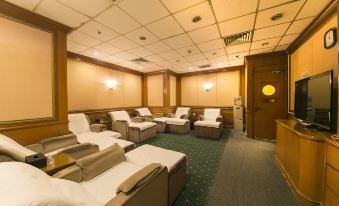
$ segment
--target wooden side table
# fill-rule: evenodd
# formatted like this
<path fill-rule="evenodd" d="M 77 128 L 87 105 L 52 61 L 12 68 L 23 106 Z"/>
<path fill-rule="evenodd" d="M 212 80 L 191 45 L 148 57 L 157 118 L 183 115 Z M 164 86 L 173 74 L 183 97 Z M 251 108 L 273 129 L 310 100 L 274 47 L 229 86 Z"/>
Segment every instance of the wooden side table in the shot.
<path fill-rule="evenodd" d="M 190 129 L 193 130 L 194 128 L 194 124 L 198 119 L 198 115 L 196 114 L 191 114 L 189 115 L 190 125 Z"/>
<path fill-rule="evenodd" d="M 46 173 L 51 176 L 55 174 L 59 171 L 68 167 L 75 165 L 76 163 L 75 159 L 70 156 L 70 155 L 62 153 L 55 155 L 48 160 L 47 163 L 46 167 L 39 168 Z"/>

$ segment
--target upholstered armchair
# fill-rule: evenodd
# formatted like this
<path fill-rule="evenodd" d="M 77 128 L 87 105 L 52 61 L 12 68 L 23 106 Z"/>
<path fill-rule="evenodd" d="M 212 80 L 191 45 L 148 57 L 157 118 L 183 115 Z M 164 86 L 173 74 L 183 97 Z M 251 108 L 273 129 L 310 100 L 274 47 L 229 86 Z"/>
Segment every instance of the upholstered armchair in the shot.
<path fill-rule="evenodd" d="M 223 120 L 221 115 L 220 114 L 220 109 L 204 109 L 204 115 L 200 115 L 199 117 L 199 121 L 198 121 L 194 123 L 195 129 L 195 136 L 200 137 L 215 138 L 219 138 L 221 135 L 223 131 Z"/>

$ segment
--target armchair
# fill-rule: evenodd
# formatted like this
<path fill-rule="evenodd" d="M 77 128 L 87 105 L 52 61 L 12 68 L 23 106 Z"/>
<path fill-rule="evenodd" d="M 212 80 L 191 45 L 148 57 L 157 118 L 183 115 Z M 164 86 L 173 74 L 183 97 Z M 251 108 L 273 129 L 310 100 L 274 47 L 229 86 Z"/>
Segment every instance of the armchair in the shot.
<path fill-rule="evenodd" d="M 223 131 L 223 120 L 220 114 L 220 109 L 204 109 L 204 115 L 200 115 L 199 118 L 200 120 L 195 122 L 194 124 L 195 128 L 195 136 L 200 137 L 215 138 L 220 138 L 221 135 Z"/>

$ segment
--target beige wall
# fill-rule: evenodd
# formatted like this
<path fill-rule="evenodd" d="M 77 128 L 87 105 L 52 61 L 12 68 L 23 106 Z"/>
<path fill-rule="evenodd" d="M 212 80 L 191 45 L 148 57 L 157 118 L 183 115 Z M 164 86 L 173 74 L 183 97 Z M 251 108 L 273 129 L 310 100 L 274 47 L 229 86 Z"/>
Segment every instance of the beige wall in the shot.
<path fill-rule="evenodd" d="M 1 79 L 0 84 L 0 121 L 8 121 L 53 117 L 53 59 L 53 53 L 52 34 L 2 17 L 0 17 L 0 75 Z"/>
<path fill-rule="evenodd" d="M 160 75 L 156 75 L 148 76 L 147 79 L 148 98 L 148 106 L 162 106 L 164 105 L 163 98 L 164 100 L 164 95 L 163 91 L 164 87 L 164 81 L 163 76 L 161 73 Z"/>
<path fill-rule="evenodd" d="M 234 96 L 239 96 L 240 90 L 240 71 L 227 71 L 229 72 L 224 72 L 193 76 L 183 77 L 181 79 L 181 95 L 182 105 L 187 106 L 217 106 L 222 107 L 229 106 L 233 106 L 233 102 Z M 207 91 L 201 86 L 206 83 L 210 83 L 214 86 L 208 91 Z"/>
<path fill-rule="evenodd" d="M 171 75 L 170 78 L 170 106 L 176 106 L 176 77 Z"/>
<path fill-rule="evenodd" d="M 337 57 L 338 46 L 337 45 L 329 49 L 324 49 L 324 42 L 323 38 L 326 31 L 333 27 L 337 27 L 337 16 L 335 15 L 326 23 L 308 40 L 297 50 L 290 56 L 290 78 L 291 82 L 290 87 L 291 88 L 290 95 L 290 110 L 294 110 L 294 93 L 295 81 L 299 80 L 308 76 L 310 76 L 326 71 L 333 69 L 337 73 L 338 60 Z"/>
<path fill-rule="evenodd" d="M 131 107 L 141 106 L 142 102 L 141 91 L 142 80 L 140 76 L 113 70 L 87 63 L 68 59 L 67 67 L 68 65 L 68 97 L 69 111 L 112 108 Z M 105 83 L 108 80 L 114 80 L 118 83 L 115 89 L 108 88 Z"/>

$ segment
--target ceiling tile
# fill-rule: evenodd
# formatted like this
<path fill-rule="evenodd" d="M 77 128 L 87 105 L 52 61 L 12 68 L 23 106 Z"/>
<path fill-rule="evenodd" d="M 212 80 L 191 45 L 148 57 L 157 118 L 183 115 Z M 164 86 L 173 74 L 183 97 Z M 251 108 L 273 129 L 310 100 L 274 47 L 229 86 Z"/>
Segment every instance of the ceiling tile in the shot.
<path fill-rule="evenodd" d="M 170 51 L 164 52 L 159 54 L 160 56 L 168 60 L 168 59 L 172 59 L 180 57 L 180 56 L 176 51 L 172 50 Z"/>
<path fill-rule="evenodd" d="M 263 40 L 252 42 L 251 49 L 252 50 L 262 49 L 264 48 L 275 47 L 277 45 L 281 38 L 280 37 L 276 37 L 278 38 L 275 38 Z"/>
<path fill-rule="evenodd" d="M 273 50 L 276 51 L 283 51 L 287 50 L 287 49 L 289 45 L 279 45 Z"/>
<path fill-rule="evenodd" d="M 172 16 L 168 16 L 168 17 L 162 19 L 146 26 L 146 27 L 161 39 L 163 39 L 180 34 L 184 32 L 184 31 L 174 19 Z"/>
<path fill-rule="evenodd" d="M 89 20 L 90 19 L 86 16 L 60 3 L 55 0 L 44 0 L 39 5 L 36 11 L 37 13 L 42 15 L 46 17 L 71 27 L 77 27 L 81 25 L 83 23 Z"/>
<path fill-rule="evenodd" d="M 83 33 L 76 30 L 75 30 L 67 36 L 68 39 L 81 44 L 84 45 L 91 47 L 97 45 L 101 43 L 101 41 L 89 36 L 88 35 Z"/>
<path fill-rule="evenodd" d="M 225 56 L 221 56 L 212 58 L 209 58 L 209 61 L 214 64 L 219 64 L 222 65 L 219 63 L 228 62 L 228 59 L 226 55 Z"/>
<path fill-rule="evenodd" d="M 119 8 L 117 6 L 113 6 L 96 18 L 97 21 L 105 25 L 122 34 L 128 32 L 137 28 L 141 26 L 140 24 L 130 17 Z"/>
<path fill-rule="evenodd" d="M 191 63 L 195 66 L 198 66 L 210 64 L 210 62 L 206 59 L 200 59 L 202 60 L 197 60 Z"/>
<path fill-rule="evenodd" d="M 187 46 L 192 45 L 193 43 L 189 37 L 188 38 L 187 34 L 183 34 L 164 40 L 168 45 L 175 49 L 176 49 Z"/>
<path fill-rule="evenodd" d="M 181 10 L 192 6 L 201 2 L 205 0 L 202 0 L 171 0 L 161 0 L 169 10 L 173 13 Z"/>
<path fill-rule="evenodd" d="M 70 40 L 67 40 L 67 51 L 69 51 L 77 53 L 81 52 L 87 49 L 88 49 L 88 47 L 75 42 Z"/>
<path fill-rule="evenodd" d="M 93 0 L 57 0 L 70 7 L 71 7 L 80 12 L 88 16 L 93 17 L 100 13 L 112 3 L 112 1 L 108 0 L 95 0 L 95 3 L 93 3 Z"/>
<path fill-rule="evenodd" d="M 265 10 L 258 12 L 257 17 L 256 23 L 255 27 L 256 29 L 270 26 L 287 22 L 292 22 L 295 17 L 299 11 L 303 4 L 303 1 L 294 1 L 294 2 L 280 6 Z M 282 18 L 279 19 L 275 21 L 271 21 L 271 17 L 279 13 L 283 14 Z"/>
<path fill-rule="evenodd" d="M 309 17 L 316 16 L 332 1 L 330 0 L 308 0 L 298 15 L 296 19 L 300 19 Z"/>
<path fill-rule="evenodd" d="M 207 51 L 216 49 L 221 48 L 223 48 L 225 44 L 224 44 L 223 40 L 218 38 L 219 39 L 212 40 L 210 41 L 197 44 L 198 46 L 201 50 L 202 51 Z"/>
<path fill-rule="evenodd" d="M 296 1 L 294 0 L 260 0 L 259 9 L 260 10 L 261 10 L 273 7 L 284 4 L 289 2 Z M 301 0 L 303 1 L 305 0 Z"/>
<path fill-rule="evenodd" d="M 218 22 L 234 18 L 255 12 L 257 8 L 257 0 L 212 0 L 212 3 L 216 16 Z"/>
<path fill-rule="evenodd" d="M 139 44 L 140 45 L 145 45 L 153 43 L 160 40 L 145 28 L 143 27 L 135 31 L 125 34 L 126 37 L 135 42 Z M 145 40 L 141 40 L 141 37 L 145 37 L 146 38 Z"/>
<path fill-rule="evenodd" d="M 210 25 L 215 23 L 214 17 L 210 6 L 208 2 L 207 1 L 205 2 L 190 8 L 182 11 L 178 13 L 174 14 L 174 16 L 185 30 L 188 31 L 204 27 L 205 26 Z M 192 22 L 192 19 L 197 16 L 201 16 L 201 20 L 195 23 Z"/>
<path fill-rule="evenodd" d="M 130 60 L 138 58 L 139 57 L 129 52 L 123 52 L 121 53 L 120 53 L 116 55 L 115 56 L 121 59 L 126 60 Z"/>
<path fill-rule="evenodd" d="M 291 34 L 293 35 L 289 35 L 285 36 L 280 40 L 279 45 L 284 45 L 292 43 L 299 35 L 300 34 Z"/>
<path fill-rule="evenodd" d="M 170 14 L 160 2 L 159 0 L 141 0 L 143 1 L 137 0 L 125 0 L 118 4 L 120 8 L 127 12 L 130 16 L 134 17 L 135 19 L 143 24 L 146 24 L 166 16 Z"/>
<path fill-rule="evenodd" d="M 270 48 L 266 48 L 253 50 L 250 51 L 250 55 L 260 54 L 273 52 L 273 51 L 275 47 L 268 47 Z"/>
<path fill-rule="evenodd" d="M 152 56 L 148 56 L 144 58 L 152 62 L 159 62 L 164 61 L 166 60 L 158 55 L 150 55 Z"/>
<path fill-rule="evenodd" d="M 110 56 L 106 56 L 108 57 L 101 58 L 101 60 L 115 64 L 125 61 L 125 60 L 116 56 L 112 55 Z"/>
<path fill-rule="evenodd" d="M 314 17 L 310 17 L 312 18 L 308 18 L 300 20 L 299 20 L 292 22 L 291 26 L 290 27 L 286 33 L 286 34 L 290 34 L 301 33 L 310 23 L 311 25 L 311 23 L 314 19 Z"/>
<path fill-rule="evenodd" d="M 31 10 L 32 11 L 37 5 L 40 1 L 41 0 L 23 0 L 25 1 L 21 0 L 6 0 L 6 1 L 16 5 L 23 8 L 27 10 Z"/>
<path fill-rule="evenodd" d="M 132 49 L 138 47 L 138 45 L 130 40 L 123 36 L 119 36 L 121 37 L 118 37 L 109 41 L 108 43 L 112 44 L 112 45 L 117 47 L 123 50 L 127 50 Z"/>
<path fill-rule="evenodd" d="M 254 31 L 253 40 L 253 41 L 257 41 L 258 40 L 271 38 L 281 36 L 283 36 L 290 24 L 291 23 L 285 23 L 283 24 L 277 25 L 260 29 Z"/>
<path fill-rule="evenodd" d="M 219 68 L 228 67 L 229 66 L 229 62 L 225 60 L 223 61 L 213 62 L 212 61 L 211 66 L 215 68 Z"/>
<path fill-rule="evenodd" d="M 230 61 L 235 60 L 242 59 L 246 56 L 249 55 L 249 51 L 244 51 L 246 52 L 243 52 L 231 54 L 228 55 L 228 58 Z"/>
<path fill-rule="evenodd" d="M 209 26 L 196 30 L 192 31 L 188 33 L 192 39 L 195 43 L 199 43 L 215 39 L 220 37 L 220 34 L 218 28 L 216 24 Z"/>
<path fill-rule="evenodd" d="M 198 53 L 196 54 L 185 56 L 186 60 L 187 58 L 188 60 L 193 62 L 199 60 L 206 60 L 206 58 L 202 53 Z"/>
<path fill-rule="evenodd" d="M 219 26 L 221 34 L 223 37 L 238 33 L 247 31 L 252 30 L 254 26 L 255 14 L 252 14 L 238 18 L 219 23 Z"/>
<path fill-rule="evenodd" d="M 229 62 L 230 66 L 239 66 L 244 65 L 244 59 L 236 59 L 238 60 L 233 60 Z"/>
<path fill-rule="evenodd" d="M 154 53 L 158 53 L 168 51 L 172 49 L 166 44 L 161 41 L 160 41 L 152 44 L 150 44 L 145 46 L 145 48 L 146 48 Z"/>
<path fill-rule="evenodd" d="M 118 36 L 119 36 L 119 34 L 106 27 L 101 24 L 94 21 L 89 21 L 89 22 L 80 27 L 78 30 L 91 36 L 101 40 L 104 41 L 106 41 Z"/>
<path fill-rule="evenodd" d="M 146 49 L 142 47 L 138 47 L 140 48 L 136 48 L 128 51 L 131 53 L 138 56 L 143 57 L 147 56 L 152 55 L 152 52 L 151 52 Z"/>
<path fill-rule="evenodd" d="M 181 65 L 179 66 L 190 64 L 190 62 L 188 62 L 185 58 L 181 57 L 177 57 L 179 58 L 176 58 L 168 61 L 171 63 L 175 65 Z"/>
<path fill-rule="evenodd" d="M 237 53 L 250 50 L 250 45 L 252 44 L 248 43 L 243 43 L 245 44 L 241 44 L 232 46 L 227 46 L 226 48 L 226 52 L 229 54 Z"/>
<path fill-rule="evenodd" d="M 99 58 L 103 58 L 109 56 L 109 54 L 108 54 L 91 48 L 87 50 L 82 52 L 81 54 L 89 57 L 99 59 Z"/>
<path fill-rule="evenodd" d="M 224 48 L 220 48 L 222 49 L 213 50 L 205 52 L 204 53 L 204 54 L 208 59 L 217 57 L 221 56 L 225 56 L 226 54 L 225 50 Z"/>
<path fill-rule="evenodd" d="M 133 62 L 129 61 L 127 61 L 119 63 L 120 66 L 128 68 L 138 68 L 139 66 L 139 65 Z"/>
<path fill-rule="evenodd" d="M 159 65 L 165 67 L 170 67 L 172 64 L 170 62 L 166 61 L 160 61 L 156 63 Z"/>
<path fill-rule="evenodd" d="M 102 51 L 110 54 L 116 54 L 122 51 L 122 50 L 112 46 L 113 45 L 111 45 L 107 43 L 103 43 L 101 44 L 100 44 L 94 47 L 94 48 L 100 50 L 98 51 Z"/>
<path fill-rule="evenodd" d="M 191 46 L 184 47 L 177 50 L 177 52 L 178 52 L 183 56 L 185 56 L 198 53 L 200 52 L 199 48 L 195 45 L 191 45 Z"/>

